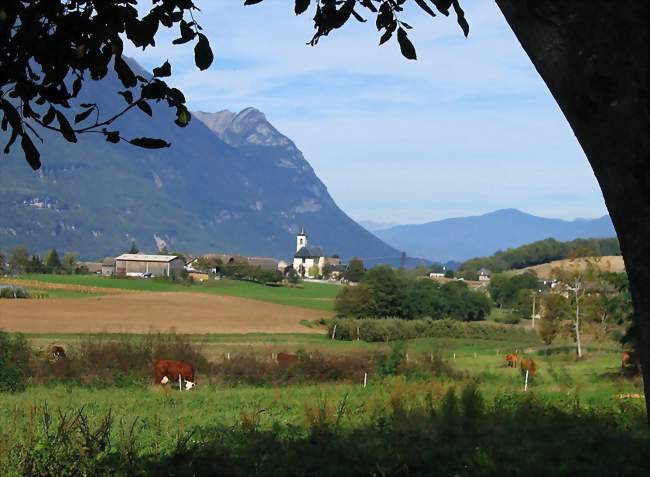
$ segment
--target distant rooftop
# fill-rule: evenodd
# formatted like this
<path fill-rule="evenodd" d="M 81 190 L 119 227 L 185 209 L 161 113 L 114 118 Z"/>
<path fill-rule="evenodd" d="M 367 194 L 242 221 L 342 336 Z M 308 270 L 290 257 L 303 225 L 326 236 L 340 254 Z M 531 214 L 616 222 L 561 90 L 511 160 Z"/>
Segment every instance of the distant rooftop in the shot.
<path fill-rule="evenodd" d="M 160 262 L 169 262 L 179 257 L 178 256 L 172 255 L 158 255 L 136 254 L 123 254 L 115 258 L 117 260 L 130 261 L 137 261 Z"/>

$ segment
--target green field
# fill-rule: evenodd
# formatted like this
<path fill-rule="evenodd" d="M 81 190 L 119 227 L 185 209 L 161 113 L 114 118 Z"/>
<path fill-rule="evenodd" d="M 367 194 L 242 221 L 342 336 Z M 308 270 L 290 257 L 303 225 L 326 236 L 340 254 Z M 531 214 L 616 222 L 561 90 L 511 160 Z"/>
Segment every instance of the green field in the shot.
<path fill-rule="evenodd" d="M 22 279 L 48 283 L 103 288 L 155 292 L 176 292 L 181 291 L 188 292 L 211 293 L 245 298 L 280 304 L 327 311 L 333 311 L 333 300 L 340 289 L 339 285 L 320 283 L 303 282 L 298 288 L 284 287 L 272 287 L 252 282 L 229 280 L 212 281 L 193 284 L 183 283 L 175 283 L 163 280 L 150 279 L 110 278 L 93 275 L 63 275 L 39 274 L 37 275 L 23 275 Z"/>

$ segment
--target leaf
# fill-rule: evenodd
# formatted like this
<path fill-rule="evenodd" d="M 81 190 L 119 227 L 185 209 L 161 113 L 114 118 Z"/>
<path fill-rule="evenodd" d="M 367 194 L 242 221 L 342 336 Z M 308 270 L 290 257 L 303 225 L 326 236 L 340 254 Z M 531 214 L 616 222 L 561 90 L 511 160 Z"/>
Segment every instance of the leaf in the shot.
<path fill-rule="evenodd" d="M 157 149 L 169 147 L 171 144 L 163 140 L 159 139 L 144 137 L 140 137 L 129 140 L 129 143 L 136 146 L 149 149 Z"/>
<path fill-rule="evenodd" d="M 426 2 L 426 0 L 415 0 L 419 7 L 427 13 L 433 17 L 437 16 L 436 15 Z"/>
<path fill-rule="evenodd" d="M 354 16 L 356 20 L 362 23 L 365 23 L 367 20 L 362 17 L 354 10 L 352 10 L 351 14 Z"/>
<path fill-rule="evenodd" d="M 151 116 L 153 115 L 152 109 L 150 105 L 145 101 L 141 100 L 137 102 L 137 107 L 148 115 Z"/>
<path fill-rule="evenodd" d="M 56 115 L 59 125 L 61 132 L 65 139 L 72 143 L 76 143 L 77 141 L 75 134 L 70 124 L 65 116 L 61 112 L 57 110 Z"/>
<path fill-rule="evenodd" d="M 92 107 L 76 115 L 74 120 L 75 124 L 76 124 L 84 120 L 93 112 L 94 108 L 92 108 Z"/>
<path fill-rule="evenodd" d="M 264 0 L 245 0 L 244 4 L 245 6 L 252 5 L 262 2 Z"/>
<path fill-rule="evenodd" d="M 295 0 L 295 4 L 294 11 L 296 15 L 300 15 L 306 11 L 310 4 L 310 0 Z"/>
<path fill-rule="evenodd" d="M 112 143 L 117 143 L 121 140 L 120 139 L 119 131 L 108 131 L 104 130 L 103 132 L 106 137 L 106 141 Z"/>
<path fill-rule="evenodd" d="M 189 123 L 191 119 L 191 115 L 190 114 L 187 110 L 182 110 L 178 115 L 175 121 L 176 124 L 181 127 L 185 127 Z"/>
<path fill-rule="evenodd" d="M 78 76 L 73 83 L 73 87 L 72 96 L 75 97 L 76 97 L 80 90 L 82 85 L 82 77 L 80 76 Z"/>
<path fill-rule="evenodd" d="M 137 82 L 136 76 L 128 65 L 121 56 L 115 56 L 114 68 L 118 76 L 122 83 L 126 87 L 132 87 L 136 86 Z"/>
<path fill-rule="evenodd" d="M 464 15 L 464 12 L 461 7 L 458 0 L 453 0 L 453 6 L 457 16 L 457 21 L 463 32 L 465 37 L 468 37 L 469 31 L 469 25 Z"/>
<path fill-rule="evenodd" d="M 38 170 L 41 166 L 40 158 L 40 154 L 34 145 L 30 137 L 26 133 L 22 135 L 21 142 L 21 146 L 24 153 L 27 161 L 33 170 Z"/>
<path fill-rule="evenodd" d="M 410 40 L 409 40 L 405 30 L 400 27 L 397 33 L 398 42 L 400 46 L 401 52 L 404 57 L 408 59 L 413 60 L 417 59 L 415 49 L 413 45 Z"/>
<path fill-rule="evenodd" d="M 450 8 L 452 4 L 452 0 L 431 0 L 435 5 L 436 7 L 443 15 L 448 16 L 449 14 L 449 8 Z"/>
<path fill-rule="evenodd" d="M 9 154 L 11 147 L 14 143 L 18 136 L 18 130 L 14 128 L 12 128 L 12 130 L 10 138 L 4 149 L 4 154 Z"/>
<path fill-rule="evenodd" d="M 209 42 L 207 38 L 204 34 L 198 33 L 199 39 L 194 49 L 195 59 L 195 63 L 197 67 L 201 70 L 205 70 L 210 67 L 214 59 L 213 53 L 210 47 Z"/>
<path fill-rule="evenodd" d="M 153 69 L 153 73 L 155 77 L 167 77 L 171 76 L 171 66 L 168 60 L 162 66 Z"/>
<path fill-rule="evenodd" d="M 45 125 L 49 125 L 54 120 L 56 113 L 56 111 L 54 107 L 50 106 L 50 107 L 47 112 L 42 119 L 42 121 Z"/>
<path fill-rule="evenodd" d="M 379 45 L 381 45 L 387 41 L 391 38 L 393 33 L 392 30 L 386 30 L 384 34 L 380 37 L 380 40 Z"/>
<path fill-rule="evenodd" d="M 119 95 L 123 96 L 123 97 L 128 104 L 134 103 L 133 102 L 133 95 L 129 90 L 126 90 L 118 92 Z"/>

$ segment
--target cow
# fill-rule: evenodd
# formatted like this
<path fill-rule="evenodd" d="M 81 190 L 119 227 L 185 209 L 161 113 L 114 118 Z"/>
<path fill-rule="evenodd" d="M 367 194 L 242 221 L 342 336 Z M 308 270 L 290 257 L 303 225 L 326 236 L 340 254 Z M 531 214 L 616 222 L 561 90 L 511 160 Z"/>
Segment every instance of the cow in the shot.
<path fill-rule="evenodd" d="M 157 360 L 154 366 L 154 379 L 156 384 L 164 385 L 179 378 L 179 385 L 182 385 L 182 381 L 185 380 L 185 389 L 188 390 L 192 389 L 195 385 L 194 380 L 195 376 L 193 366 L 189 363 L 181 361 L 167 360 Z"/>
<path fill-rule="evenodd" d="M 58 361 L 60 359 L 65 359 L 66 357 L 65 349 L 61 346 L 55 345 L 51 348 L 50 352 L 52 357 L 54 361 Z"/>
<path fill-rule="evenodd" d="M 288 367 L 297 363 L 299 359 L 297 355 L 281 352 L 277 354 L 276 359 L 277 362 L 280 367 Z"/>
<path fill-rule="evenodd" d="M 517 355 L 517 354 L 512 353 L 505 355 L 506 366 L 509 367 L 515 368 L 517 367 L 517 363 L 519 359 Z"/>
<path fill-rule="evenodd" d="M 520 360 L 520 364 L 522 372 L 525 370 L 529 371 L 531 376 L 534 377 L 536 374 L 536 364 L 533 359 L 528 358 L 524 358 Z"/>
<path fill-rule="evenodd" d="M 632 372 L 637 372 L 637 357 L 636 353 L 632 352 L 624 351 L 622 355 L 621 367 L 623 371 Z"/>

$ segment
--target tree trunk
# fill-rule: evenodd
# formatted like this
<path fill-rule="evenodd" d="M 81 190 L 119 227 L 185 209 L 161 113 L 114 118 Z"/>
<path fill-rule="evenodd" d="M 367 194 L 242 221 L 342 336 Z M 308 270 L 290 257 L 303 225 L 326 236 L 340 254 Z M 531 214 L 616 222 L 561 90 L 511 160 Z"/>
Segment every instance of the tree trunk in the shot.
<path fill-rule="evenodd" d="M 546 0 L 495 0 L 518 39 L 563 112 L 588 158 L 602 191 L 619 239 L 628 276 L 639 331 L 638 344 L 644 382 L 646 410 L 650 410 L 650 312 L 648 288 L 650 281 L 650 118 L 648 91 L 650 80 L 648 73 L 650 1 L 644 0 L 574 0 L 568 1 Z"/>

